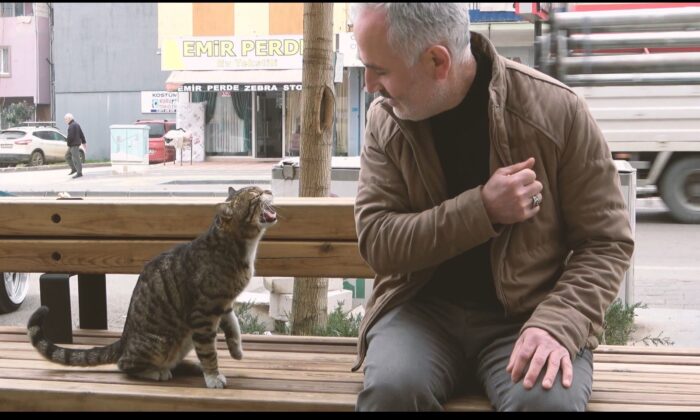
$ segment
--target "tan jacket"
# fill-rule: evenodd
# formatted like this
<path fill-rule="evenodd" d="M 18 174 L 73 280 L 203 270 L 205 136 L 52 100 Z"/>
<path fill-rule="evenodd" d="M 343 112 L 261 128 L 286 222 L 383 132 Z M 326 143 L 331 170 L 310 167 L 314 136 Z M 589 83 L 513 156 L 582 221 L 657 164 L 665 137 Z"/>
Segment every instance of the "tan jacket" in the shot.
<path fill-rule="evenodd" d="M 536 216 L 526 221 L 494 230 L 485 210 L 478 187 L 447 200 L 446 183 L 427 121 L 414 122 L 398 119 L 380 97 L 369 110 L 355 209 L 356 224 L 361 255 L 377 275 L 361 326 L 356 371 L 360 366 L 366 353 L 366 334 L 370 326 L 390 309 L 410 299 L 424 286 L 440 263 L 490 239 L 492 272 L 497 296 L 508 315 L 530 316 L 523 327 L 538 327 L 548 331 L 568 350 L 572 359 L 582 347 L 596 348 L 606 308 L 616 296 L 633 251 L 634 243 L 616 169 L 606 142 L 583 100 L 563 84 L 530 68 L 498 56 L 488 39 L 472 32 L 472 46 L 483 51 L 493 62 L 489 107 L 490 137 L 490 171 L 534 157 L 536 177 L 543 185 L 541 210 Z M 466 126 L 464 140 L 470 141 Z"/>

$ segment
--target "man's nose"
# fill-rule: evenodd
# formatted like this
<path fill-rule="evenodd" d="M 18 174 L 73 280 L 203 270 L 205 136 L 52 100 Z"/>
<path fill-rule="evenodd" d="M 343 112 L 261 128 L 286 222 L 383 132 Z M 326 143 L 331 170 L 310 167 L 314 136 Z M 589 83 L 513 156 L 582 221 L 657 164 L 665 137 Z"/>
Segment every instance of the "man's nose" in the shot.
<path fill-rule="evenodd" d="M 373 93 L 379 91 L 379 85 L 377 82 L 377 78 L 374 76 L 372 71 L 365 70 L 365 87 L 368 93 Z"/>

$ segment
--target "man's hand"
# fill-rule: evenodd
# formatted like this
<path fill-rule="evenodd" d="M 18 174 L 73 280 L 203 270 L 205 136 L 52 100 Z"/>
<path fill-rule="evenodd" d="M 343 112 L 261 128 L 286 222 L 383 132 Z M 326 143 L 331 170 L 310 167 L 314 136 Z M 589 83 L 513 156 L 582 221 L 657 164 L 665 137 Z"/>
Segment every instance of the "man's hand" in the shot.
<path fill-rule="evenodd" d="M 535 326 L 524 330 L 516 342 L 508 364 L 506 371 L 511 374 L 512 382 L 517 383 L 522 377 L 529 362 L 529 368 L 524 378 L 523 385 L 525 389 L 532 389 L 542 369 L 546 362 L 547 368 L 541 384 L 544 389 L 550 389 L 553 385 L 558 371 L 562 369 L 562 385 L 566 388 L 571 387 L 573 376 L 572 363 L 568 351 L 554 338 L 546 331 Z"/>
<path fill-rule="evenodd" d="M 481 190 L 481 194 L 488 216 L 493 224 L 512 224 L 526 220 L 534 216 L 540 210 L 539 206 L 534 206 L 532 197 L 537 195 L 541 199 L 542 184 L 536 180 L 536 175 L 532 168 L 535 162 L 534 158 L 530 158 L 525 161 L 506 167 L 498 168 Z"/>

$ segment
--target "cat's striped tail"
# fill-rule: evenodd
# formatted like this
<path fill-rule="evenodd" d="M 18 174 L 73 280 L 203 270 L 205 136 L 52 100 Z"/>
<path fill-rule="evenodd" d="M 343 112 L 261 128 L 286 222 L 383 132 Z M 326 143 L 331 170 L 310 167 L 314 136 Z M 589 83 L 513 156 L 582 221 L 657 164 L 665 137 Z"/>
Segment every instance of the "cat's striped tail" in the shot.
<path fill-rule="evenodd" d="M 116 363 L 121 355 L 122 349 L 122 340 L 120 339 L 114 343 L 103 347 L 96 347 L 89 349 L 71 349 L 59 347 L 46 338 L 42 328 L 43 322 L 50 309 L 45 306 L 41 306 L 33 313 L 28 322 L 28 335 L 32 344 L 43 357 L 53 362 L 65 365 L 76 366 L 93 366 L 105 364 Z"/>

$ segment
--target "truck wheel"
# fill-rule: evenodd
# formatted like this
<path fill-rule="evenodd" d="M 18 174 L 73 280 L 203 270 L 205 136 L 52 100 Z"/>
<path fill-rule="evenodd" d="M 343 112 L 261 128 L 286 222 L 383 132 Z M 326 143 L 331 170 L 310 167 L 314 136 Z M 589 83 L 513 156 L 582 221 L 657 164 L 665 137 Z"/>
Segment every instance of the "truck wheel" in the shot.
<path fill-rule="evenodd" d="M 3 283 L 0 287 L 0 314 L 10 313 L 18 309 L 27 296 L 29 275 L 28 273 L 15 273 L 3 272 L 2 275 Z"/>
<path fill-rule="evenodd" d="M 700 157 L 686 157 L 672 162 L 665 172 L 661 180 L 660 186 L 661 196 L 664 202 L 669 208 L 673 217 L 680 222 L 685 223 L 700 223 Z"/>

